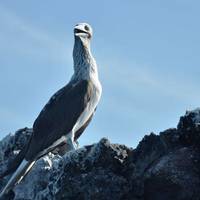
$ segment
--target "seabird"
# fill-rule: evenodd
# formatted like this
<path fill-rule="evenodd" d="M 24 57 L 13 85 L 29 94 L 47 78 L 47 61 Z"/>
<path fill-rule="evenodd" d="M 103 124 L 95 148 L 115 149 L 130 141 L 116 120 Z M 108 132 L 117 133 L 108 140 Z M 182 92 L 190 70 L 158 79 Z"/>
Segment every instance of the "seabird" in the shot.
<path fill-rule="evenodd" d="M 9 192 L 16 184 L 20 182 L 23 178 L 30 170 L 39 158 L 54 150 L 54 149 L 67 143 L 71 150 L 75 150 L 77 148 L 75 142 L 82 133 L 89 123 L 97 107 L 97 105 L 100 99 L 102 90 L 100 82 L 98 78 L 97 64 L 90 50 L 90 44 L 93 33 L 90 25 L 86 23 L 79 23 L 74 28 L 74 35 L 75 41 L 73 51 L 74 73 L 69 83 L 53 95 L 37 117 L 33 125 L 33 133 L 28 143 L 19 156 L 18 163 L 16 167 L 16 170 L 2 191 L 0 197 Z M 3 174 L 7 175 L 8 173 Z"/>

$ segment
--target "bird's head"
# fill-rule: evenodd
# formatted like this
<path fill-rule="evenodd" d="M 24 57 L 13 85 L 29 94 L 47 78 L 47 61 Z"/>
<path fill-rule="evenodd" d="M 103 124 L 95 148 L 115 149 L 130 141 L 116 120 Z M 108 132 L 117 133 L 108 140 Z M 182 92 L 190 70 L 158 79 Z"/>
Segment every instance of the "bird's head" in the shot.
<path fill-rule="evenodd" d="M 74 29 L 74 33 L 75 39 L 78 38 L 80 38 L 82 42 L 89 42 L 92 37 L 92 29 L 90 25 L 86 23 L 77 23 L 79 24 L 75 25 Z"/>

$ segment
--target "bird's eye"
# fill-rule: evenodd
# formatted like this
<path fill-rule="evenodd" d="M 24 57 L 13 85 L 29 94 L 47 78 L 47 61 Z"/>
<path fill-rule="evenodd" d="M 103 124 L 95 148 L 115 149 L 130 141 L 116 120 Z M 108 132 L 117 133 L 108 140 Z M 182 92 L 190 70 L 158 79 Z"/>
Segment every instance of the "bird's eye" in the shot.
<path fill-rule="evenodd" d="M 86 31 L 89 31 L 89 28 L 86 24 L 84 27 Z"/>

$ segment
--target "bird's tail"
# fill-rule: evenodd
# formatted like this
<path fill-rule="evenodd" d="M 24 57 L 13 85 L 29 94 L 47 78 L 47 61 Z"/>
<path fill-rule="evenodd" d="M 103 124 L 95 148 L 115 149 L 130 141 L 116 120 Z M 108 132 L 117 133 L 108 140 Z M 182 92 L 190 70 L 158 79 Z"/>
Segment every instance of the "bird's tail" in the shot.
<path fill-rule="evenodd" d="M 20 182 L 29 171 L 35 163 L 35 161 L 27 161 L 24 159 L 19 166 L 8 182 L 6 186 L 4 188 L 0 194 L 0 198 L 2 197 L 10 191 L 16 184 Z"/>
<path fill-rule="evenodd" d="M 18 153 L 20 154 L 17 154 L 15 158 L 9 162 L 7 168 L 4 172 L 0 173 L 0 179 L 1 179 L 6 176 L 14 172 L 19 166 L 25 157 L 25 156 L 29 142 L 21 149 L 22 150 Z"/>

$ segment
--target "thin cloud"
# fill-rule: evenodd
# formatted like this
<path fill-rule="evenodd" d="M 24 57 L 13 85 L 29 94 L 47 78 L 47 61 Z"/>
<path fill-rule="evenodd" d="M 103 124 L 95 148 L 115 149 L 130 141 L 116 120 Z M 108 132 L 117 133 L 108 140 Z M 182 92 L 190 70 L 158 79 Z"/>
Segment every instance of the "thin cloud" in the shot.
<path fill-rule="evenodd" d="M 119 89 L 124 92 L 131 97 L 136 93 L 140 94 L 141 93 L 145 94 L 154 96 L 154 98 L 160 98 L 161 96 L 167 99 L 173 98 L 180 102 L 186 103 L 195 104 L 200 100 L 200 96 L 198 92 L 198 88 L 196 84 L 194 84 L 191 77 L 185 78 L 178 77 L 177 75 L 172 72 L 171 77 L 167 77 L 162 71 L 156 70 L 158 71 L 153 70 L 151 66 L 143 65 L 143 66 L 133 63 L 128 63 L 114 62 L 115 59 L 110 59 L 113 61 L 109 63 L 109 67 L 104 67 L 101 71 L 103 79 L 106 84 Z M 101 66 L 105 66 L 106 65 L 102 63 Z"/>
<path fill-rule="evenodd" d="M 50 52 L 52 56 L 51 56 L 50 60 L 53 57 L 66 58 L 66 55 L 70 60 L 71 56 L 71 50 L 66 48 L 66 47 L 62 42 L 57 39 L 56 39 L 43 30 L 39 29 L 31 24 L 31 22 L 26 21 L 15 13 L 8 9 L 4 6 L 0 4 L 0 24 L 2 28 L 2 32 L 0 33 L 1 37 L 2 44 L 5 44 L 5 47 L 7 47 L 7 42 L 4 41 L 8 41 L 10 42 L 9 44 L 9 48 L 11 48 L 11 46 L 15 46 L 16 51 L 23 51 L 24 54 L 28 54 L 26 53 L 29 52 L 36 55 L 40 55 L 46 51 Z M 13 33 L 17 33 L 20 41 L 20 45 L 16 37 L 9 36 L 13 34 Z M 27 43 L 27 37 L 30 42 L 30 44 L 32 44 L 30 48 L 28 48 Z M 43 49 L 39 49 L 42 45 Z M 34 46 L 34 44 L 37 44 L 38 46 Z M 11 38 L 12 41 L 9 41 Z M 25 38 L 22 37 L 25 36 Z M 22 48 L 25 47 L 27 48 Z M 34 47 L 36 48 L 31 48 Z"/>

